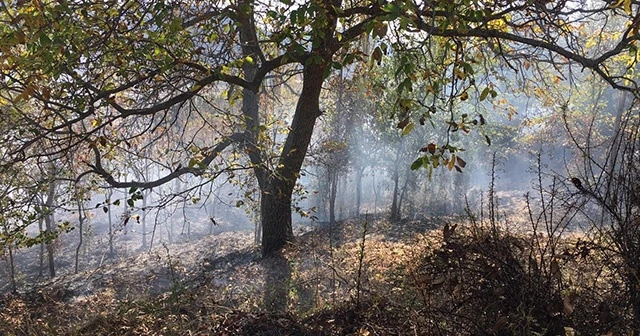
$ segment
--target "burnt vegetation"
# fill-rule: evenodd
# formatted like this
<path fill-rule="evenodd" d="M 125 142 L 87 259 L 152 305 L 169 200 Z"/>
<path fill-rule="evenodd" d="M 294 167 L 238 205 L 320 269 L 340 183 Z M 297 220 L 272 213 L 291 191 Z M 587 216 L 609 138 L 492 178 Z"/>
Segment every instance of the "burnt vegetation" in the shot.
<path fill-rule="evenodd" d="M 313 0 L 165 1 L 3 1 L 0 10 L 0 335 L 635 335 L 640 333 L 640 147 L 637 72 L 640 5 L 633 1 L 359 1 Z"/>

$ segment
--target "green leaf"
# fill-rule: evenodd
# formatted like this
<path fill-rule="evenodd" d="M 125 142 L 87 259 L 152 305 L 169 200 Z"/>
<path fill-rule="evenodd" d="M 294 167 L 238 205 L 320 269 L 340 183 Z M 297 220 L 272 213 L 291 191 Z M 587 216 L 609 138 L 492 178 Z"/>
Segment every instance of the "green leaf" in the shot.
<path fill-rule="evenodd" d="M 52 41 L 47 35 L 47 34 L 43 32 L 43 33 L 40 34 L 39 40 L 42 47 L 47 47 L 51 45 Z"/>
<path fill-rule="evenodd" d="M 412 122 L 405 126 L 402 132 L 402 136 L 406 136 L 408 134 L 414 129 L 415 125 L 416 124 Z"/>
<path fill-rule="evenodd" d="M 486 99 L 490 92 L 491 91 L 489 87 L 486 87 L 482 92 L 479 98 L 480 101 L 482 101 Z"/>
<path fill-rule="evenodd" d="M 411 165 L 411 170 L 416 170 L 420 168 L 422 166 L 423 162 L 423 157 L 420 157 L 414 161 Z"/>

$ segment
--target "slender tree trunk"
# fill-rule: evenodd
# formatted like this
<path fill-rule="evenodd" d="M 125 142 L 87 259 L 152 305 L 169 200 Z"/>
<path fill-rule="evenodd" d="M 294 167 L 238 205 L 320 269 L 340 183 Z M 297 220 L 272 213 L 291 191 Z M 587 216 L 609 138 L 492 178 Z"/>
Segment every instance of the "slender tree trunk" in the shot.
<path fill-rule="evenodd" d="M 15 277 L 15 266 L 14 262 L 13 249 L 11 245 L 12 244 L 9 244 L 8 249 L 9 258 L 10 270 L 10 278 L 12 290 L 14 293 L 17 292 L 17 285 Z"/>
<path fill-rule="evenodd" d="M 182 226 L 181 235 L 185 235 L 185 226 L 187 229 L 187 241 L 191 240 L 190 239 L 191 233 L 190 222 L 187 217 L 186 210 L 186 202 L 183 202 L 183 205 L 181 213 L 182 213 Z"/>
<path fill-rule="evenodd" d="M 128 191 L 126 188 L 122 190 L 124 195 L 123 200 L 124 200 L 123 205 L 123 212 L 125 219 L 129 217 L 130 215 L 128 205 Z M 124 224 L 123 229 L 125 236 L 128 232 L 128 227 L 127 227 L 128 221 L 125 221 L 126 224 Z"/>
<path fill-rule="evenodd" d="M 53 208 L 55 200 L 55 191 L 57 183 L 55 180 L 49 182 L 49 188 L 45 202 L 46 207 L 45 222 L 45 230 L 48 236 L 54 234 L 54 224 L 55 222 Z M 46 244 L 49 274 L 51 278 L 54 278 L 56 274 L 55 270 L 54 255 L 54 248 L 53 243 L 55 242 L 51 239 L 48 239 Z"/>
<path fill-rule="evenodd" d="M 394 182 L 393 193 L 391 211 L 391 219 L 394 220 L 398 220 L 399 218 L 398 196 L 399 184 L 399 174 L 397 165 L 397 161 L 396 163 L 396 167 L 394 169 L 392 176 L 393 184 Z"/>
<path fill-rule="evenodd" d="M 42 276 L 44 272 L 44 261 L 45 247 L 45 243 L 43 240 L 40 244 L 39 259 L 39 268 L 38 277 Z M 39 232 L 41 235 L 44 231 L 44 220 L 41 216 L 38 220 L 38 224 Z M 41 199 L 39 202 L 41 203 Z"/>
<path fill-rule="evenodd" d="M 262 212 L 258 212 L 258 218 L 255 224 L 255 230 L 254 234 L 255 244 L 257 245 L 261 244 L 262 240 L 262 231 L 263 233 L 262 224 Z M 262 204 L 261 196 L 260 195 L 259 204 Z"/>
<path fill-rule="evenodd" d="M 336 178 L 338 183 L 336 186 L 336 197 L 338 196 L 337 191 L 340 190 L 342 194 L 340 199 L 339 206 L 338 220 L 343 220 L 348 216 L 344 213 L 346 212 L 345 208 L 348 206 L 347 203 L 347 199 L 345 195 L 348 189 L 347 188 L 347 177 L 345 176 L 339 176 Z"/>
<path fill-rule="evenodd" d="M 408 177 L 406 177 L 403 185 L 400 192 L 397 209 L 397 219 L 401 219 L 402 217 L 402 211 L 403 203 L 407 191 Z"/>
<path fill-rule="evenodd" d="M 54 254 L 54 250 L 53 241 L 48 241 L 46 244 L 47 254 L 47 258 L 50 278 L 54 278 L 56 276 L 55 267 Z M 46 215 L 45 220 L 46 232 L 53 232 L 53 224 L 54 220 L 53 215 Z"/>
<path fill-rule="evenodd" d="M 362 181 L 364 169 L 363 167 L 358 166 L 355 171 L 356 174 L 355 179 L 356 188 L 355 203 L 355 207 L 354 214 L 357 219 L 360 215 L 361 198 L 362 192 Z"/>
<path fill-rule="evenodd" d="M 79 241 L 76 248 L 75 257 L 75 267 L 74 271 L 77 275 L 79 266 L 79 255 L 83 242 L 83 237 L 84 233 L 83 232 L 85 216 L 84 215 L 84 209 L 83 202 L 82 198 L 78 196 L 77 203 L 79 226 L 78 224 Z"/>
<path fill-rule="evenodd" d="M 330 224 L 335 224 L 335 205 L 337 193 L 338 181 L 338 176 L 332 168 L 329 168 L 329 189 L 330 187 L 329 194 L 329 218 Z"/>
<path fill-rule="evenodd" d="M 149 190 L 145 190 L 145 194 L 142 200 L 142 207 L 143 207 L 142 211 L 143 211 L 141 220 L 142 228 L 142 248 L 143 250 L 147 248 L 147 224 L 146 220 L 147 214 L 147 204 L 148 200 L 147 199 L 150 193 Z"/>
<path fill-rule="evenodd" d="M 113 189 L 109 189 L 107 196 L 108 196 L 109 200 L 108 204 L 107 205 L 108 220 L 109 240 L 109 255 L 112 259 L 115 256 L 113 242 L 114 231 L 113 228 L 112 207 L 111 206 L 113 193 Z"/>
<path fill-rule="evenodd" d="M 401 219 L 402 216 L 403 202 L 405 199 L 406 194 L 408 190 L 408 187 L 410 175 L 411 171 L 409 166 L 407 166 L 407 168 L 405 172 L 405 177 L 403 185 L 400 192 L 400 195 L 397 208 L 397 219 Z"/>

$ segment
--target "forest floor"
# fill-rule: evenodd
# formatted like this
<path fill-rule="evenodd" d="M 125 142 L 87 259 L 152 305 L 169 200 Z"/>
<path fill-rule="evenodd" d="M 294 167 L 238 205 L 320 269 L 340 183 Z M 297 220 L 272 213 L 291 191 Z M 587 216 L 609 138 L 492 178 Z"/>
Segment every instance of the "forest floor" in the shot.
<path fill-rule="evenodd" d="M 410 260 L 420 255 L 428 241 L 436 241 L 442 230 L 435 230 L 449 219 L 406 221 L 392 225 L 388 220 L 364 218 L 344 221 L 331 226 L 324 224 L 313 230 L 301 230 L 295 242 L 276 257 L 261 258 L 250 231 L 226 232 L 132 257 L 88 271 L 61 277 L 18 295 L 6 295 L 0 299 L 0 335 L 144 335 L 148 334 L 169 335 L 195 334 L 208 335 L 266 335 L 333 334 L 366 333 L 367 328 L 357 311 L 384 304 L 387 293 L 402 292 Z M 391 319 L 385 328 L 391 327 L 394 318 L 381 306 L 374 309 Z"/>
<path fill-rule="evenodd" d="M 295 242 L 274 257 L 262 258 L 251 231 L 229 231 L 178 244 L 166 246 L 73 275 L 63 276 L 22 293 L 0 296 L 0 335 L 410 335 L 626 335 L 632 320 L 624 283 L 606 249 L 602 249 L 580 232 L 557 234 L 566 231 L 543 216 L 527 216 L 526 204 L 513 195 L 500 195 L 506 199 L 497 218 L 476 217 L 416 216 L 395 222 L 369 216 L 339 222 L 334 225 L 317 223 L 312 227 L 299 227 Z M 527 231 L 527 227 L 551 228 L 546 231 Z"/>

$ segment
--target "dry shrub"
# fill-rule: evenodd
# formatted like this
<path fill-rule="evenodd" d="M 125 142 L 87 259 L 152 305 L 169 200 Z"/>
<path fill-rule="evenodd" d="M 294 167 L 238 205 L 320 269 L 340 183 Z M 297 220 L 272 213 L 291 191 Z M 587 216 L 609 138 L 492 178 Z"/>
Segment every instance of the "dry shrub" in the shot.
<path fill-rule="evenodd" d="M 583 335 L 595 332 L 605 333 L 615 330 L 624 330 L 625 322 L 625 297 L 615 290 L 623 284 L 614 276 L 607 276 L 602 263 L 598 263 L 598 253 L 592 249 L 586 256 L 583 241 L 568 239 L 557 245 L 562 246 L 557 254 L 540 254 L 537 247 L 546 237 L 512 233 L 505 229 L 494 230 L 484 227 L 466 227 L 455 230 L 442 246 L 426 253 L 419 267 L 414 270 L 414 284 L 422 299 L 426 321 L 433 321 L 433 327 L 437 334 L 500 335 L 561 335 L 568 331 L 573 331 Z"/>
<path fill-rule="evenodd" d="M 525 195 L 524 209 L 516 209 L 516 216 L 499 215 L 498 203 L 491 187 L 485 210 L 487 217 L 469 215 L 469 225 L 446 225 L 442 230 L 443 244 L 425 251 L 421 260 L 412 271 L 414 286 L 422 299 L 425 321 L 431 321 L 434 334 L 481 335 L 516 335 L 613 334 L 618 331 L 623 332 L 633 325 L 632 304 L 628 294 L 629 280 L 620 269 L 625 257 L 616 252 L 615 243 L 608 235 L 594 235 L 576 228 L 574 224 L 582 219 L 585 204 L 578 202 L 565 184 L 555 177 L 545 180 L 539 170 L 535 196 Z M 510 222 L 509 218 L 518 218 L 516 223 Z"/>

